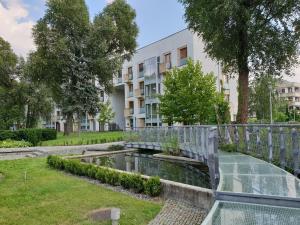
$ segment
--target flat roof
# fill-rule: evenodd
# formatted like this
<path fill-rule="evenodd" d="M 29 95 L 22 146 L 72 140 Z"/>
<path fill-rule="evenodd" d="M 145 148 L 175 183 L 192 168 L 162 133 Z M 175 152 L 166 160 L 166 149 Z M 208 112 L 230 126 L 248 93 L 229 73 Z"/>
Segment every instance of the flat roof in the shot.
<path fill-rule="evenodd" d="M 169 38 L 173 36 L 186 30 L 188 30 L 188 28 L 185 28 L 172 34 L 158 40 L 146 45 L 136 49 L 136 51 L 138 51 L 142 49 L 150 46 L 161 41 Z"/>

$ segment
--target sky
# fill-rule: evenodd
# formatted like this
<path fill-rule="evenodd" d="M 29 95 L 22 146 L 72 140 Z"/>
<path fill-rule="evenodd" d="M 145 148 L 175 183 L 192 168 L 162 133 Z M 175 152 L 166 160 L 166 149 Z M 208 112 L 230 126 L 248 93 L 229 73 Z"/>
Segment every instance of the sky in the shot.
<path fill-rule="evenodd" d="M 136 11 L 137 16 L 136 21 L 139 28 L 138 43 L 138 47 L 144 46 L 158 40 L 187 27 L 187 26 L 184 20 L 184 7 L 176 0 L 126 0 Z M 34 50 L 35 48 L 32 37 L 31 30 L 37 20 L 44 16 L 45 8 L 45 4 L 46 0 L 0 0 L 0 36 L 10 43 L 13 49 L 17 55 L 26 56 L 29 52 Z M 102 10 L 105 6 L 114 0 L 86 0 L 91 19 Z M 300 82 L 300 66 L 296 71 L 296 77 L 286 79 Z"/>
<path fill-rule="evenodd" d="M 126 0 L 136 11 L 137 16 L 136 21 L 139 28 L 139 35 L 137 40 L 139 48 L 187 27 L 183 19 L 184 10 L 182 5 L 176 0 Z M 25 56 L 29 51 L 34 49 L 34 46 L 31 33 L 31 28 L 39 18 L 43 17 L 45 10 L 45 4 L 46 0 L 0 0 L 0 36 L 10 42 L 15 52 L 19 55 Z M 90 15 L 91 20 L 97 14 L 108 4 L 114 0 L 86 0 Z"/>

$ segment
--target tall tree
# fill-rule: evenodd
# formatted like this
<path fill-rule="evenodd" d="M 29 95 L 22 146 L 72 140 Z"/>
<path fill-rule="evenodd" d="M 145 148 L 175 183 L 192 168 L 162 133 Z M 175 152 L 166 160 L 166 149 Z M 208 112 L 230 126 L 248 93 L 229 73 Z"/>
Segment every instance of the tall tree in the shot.
<path fill-rule="evenodd" d="M 298 59 L 297 48 L 299 41 L 300 29 L 298 29 L 300 21 L 300 4 L 299 0 L 279 0 L 275 1 L 265 0 L 249 1 L 251 0 L 227 0 L 223 1 L 217 0 L 178 0 L 184 4 L 186 11 L 185 15 L 189 28 L 199 34 L 203 39 L 206 45 L 206 52 L 213 58 L 221 61 L 228 72 L 233 72 L 238 74 L 238 92 L 239 90 L 237 120 L 241 123 L 246 123 L 248 117 L 249 77 L 249 73 L 258 76 L 262 74 L 271 74 L 274 76 L 279 76 L 283 73 L 290 74 L 292 66 L 296 64 Z"/>
<path fill-rule="evenodd" d="M 5 87 L 10 87 L 11 83 L 13 79 L 13 76 L 17 62 L 17 57 L 11 48 L 10 44 L 0 37 L 0 86 Z"/>
<path fill-rule="evenodd" d="M 164 121 L 170 124 L 174 122 L 179 122 L 187 125 L 191 125 L 196 123 L 207 124 L 212 122 L 216 122 L 216 118 L 212 118 L 212 115 L 216 115 L 215 110 L 216 105 L 219 103 L 218 93 L 216 91 L 216 82 L 215 77 L 212 73 L 206 74 L 202 71 L 202 67 L 199 62 L 194 64 L 192 60 L 188 60 L 187 66 L 183 68 L 175 68 L 168 72 L 163 83 L 165 87 L 164 94 L 160 96 L 160 112 L 164 117 Z"/>
<path fill-rule="evenodd" d="M 115 72 L 119 70 L 126 56 L 130 56 L 133 52 L 136 46 L 136 38 L 138 30 L 135 21 L 135 11 L 123 0 L 117 0 L 113 3 L 107 6 L 100 14 L 96 16 L 93 23 L 90 23 L 88 11 L 84 0 L 49 0 L 47 3 L 47 8 L 45 16 L 39 20 L 37 24 L 34 28 L 34 36 L 37 47 L 37 51 L 32 54 L 32 59 L 36 62 L 33 68 L 36 74 L 36 79 L 43 80 L 50 86 L 56 101 L 66 116 L 66 128 L 65 133 L 68 134 L 72 131 L 74 113 L 80 120 L 80 116 L 86 112 L 93 115 L 97 112 L 99 97 L 96 85 L 96 80 L 104 87 L 108 90 L 110 90 L 112 77 Z"/>

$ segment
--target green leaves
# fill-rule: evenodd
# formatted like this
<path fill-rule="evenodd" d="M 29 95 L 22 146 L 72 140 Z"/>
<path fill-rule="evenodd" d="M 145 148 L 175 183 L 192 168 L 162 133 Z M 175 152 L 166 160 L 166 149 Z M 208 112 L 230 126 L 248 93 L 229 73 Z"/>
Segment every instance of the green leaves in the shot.
<path fill-rule="evenodd" d="M 170 123 L 177 122 L 189 125 L 197 123 L 206 124 L 210 122 L 210 115 L 214 113 L 215 108 L 214 107 L 217 101 L 217 96 L 215 82 L 215 78 L 212 73 L 206 74 L 203 73 L 201 64 L 198 61 L 195 65 L 192 60 L 188 60 L 187 66 L 182 68 L 175 68 L 166 74 L 164 82 L 165 90 L 164 95 L 160 96 L 160 112 L 164 117 L 165 122 Z"/>
<path fill-rule="evenodd" d="M 10 44 L 0 37 L 0 87 L 10 87 L 13 77 L 12 78 L 17 62 L 17 57 L 11 48 Z"/>

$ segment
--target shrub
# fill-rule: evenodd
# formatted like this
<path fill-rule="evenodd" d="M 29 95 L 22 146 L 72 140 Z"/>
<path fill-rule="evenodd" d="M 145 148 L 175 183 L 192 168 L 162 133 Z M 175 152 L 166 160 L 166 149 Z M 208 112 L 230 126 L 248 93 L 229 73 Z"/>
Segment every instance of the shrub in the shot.
<path fill-rule="evenodd" d="M 179 156 L 181 152 L 180 149 L 180 147 L 178 137 L 174 136 L 170 136 L 172 137 L 168 137 L 165 141 L 162 146 L 163 152 L 168 155 Z"/>
<path fill-rule="evenodd" d="M 43 141 L 52 140 L 57 138 L 57 131 L 53 129 L 22 129 L 16 131 L 4 130 L 0 131 L 0 140 L 4 140 L 9 139 L 20 141 L 26 141 L 31 143 L 32 145 L 36 146 L 39 142 Z"/>
<path fill-rule="evenodd" d="M 223 151 L 228 152 L 234 152 L 238 149 L 237 148 L 235 144 L 221 144 L 219 148 Z"/>
<path fill-rule="evenodd" d="M 120 178 L 120 182 L 121 186 L 125 188 L 126 189 L 130 189 L 131 185 L 131 182 L 130 175 L 125 173 L 123 174 L 121 174 Z"/>
<path fill-rule="evenodd" d="M 116 151 L 125 149 L 124 148 L 124 146 L 122 145 L 112 145 L 108 147 L 107 150 L 112 151 Z"/>
<path fill-rule="evenodd" d="M 134 174 L 130 176 L 130 188 L 134 190 L 135 192 L 140 193 L 144 191 L 144 182 L 142 177 L 140 177 L 142 176 L 138 174 Z"/>
<path fill-rule="evenodd" d="M 81 176 L 87 176 L 91 178 L 94 178 L 98 180 L 103 183 L 107 183 L 113 185 L 120 185 L 126 189 L 133 189 L 135 192 L 140 193 L 144 192 L 151 196 L 156 196 L 160 194 L 161 188 L 160 181 L 158 177 L 154 177 L 145 182 L 141 175 L 137 174 L 127 174 L 123 173 L 106 168 L 101 167 L 97 167 L 93 165 L 81 163 L 79 160 L 71 160 L 63 159 L 58 156 L 51 156 L 51 155 L 47 157 L 47 162 L 50 167 L 61 170 L 64 170 L 70 173 Z"/>
<path fill-rule="evenodd" d="M 33 145 L 29 142 L 23 141 L 18 141 L 7 139 L 9 140 L 0 141 L 0 148 L 13 148 L 28 147 L 32 146 Z"/>
<path fill-rule="evenodd" d="M 146 194 L 154 197 L 154 196 L 158 196 L 159 195 L 161 191 L 161 187 L 160 178 L 156 176 L 157 177 L 150 177 L 147 181 L 146 180 L 144 184 L 145 188 L 145 192 Z"/>

